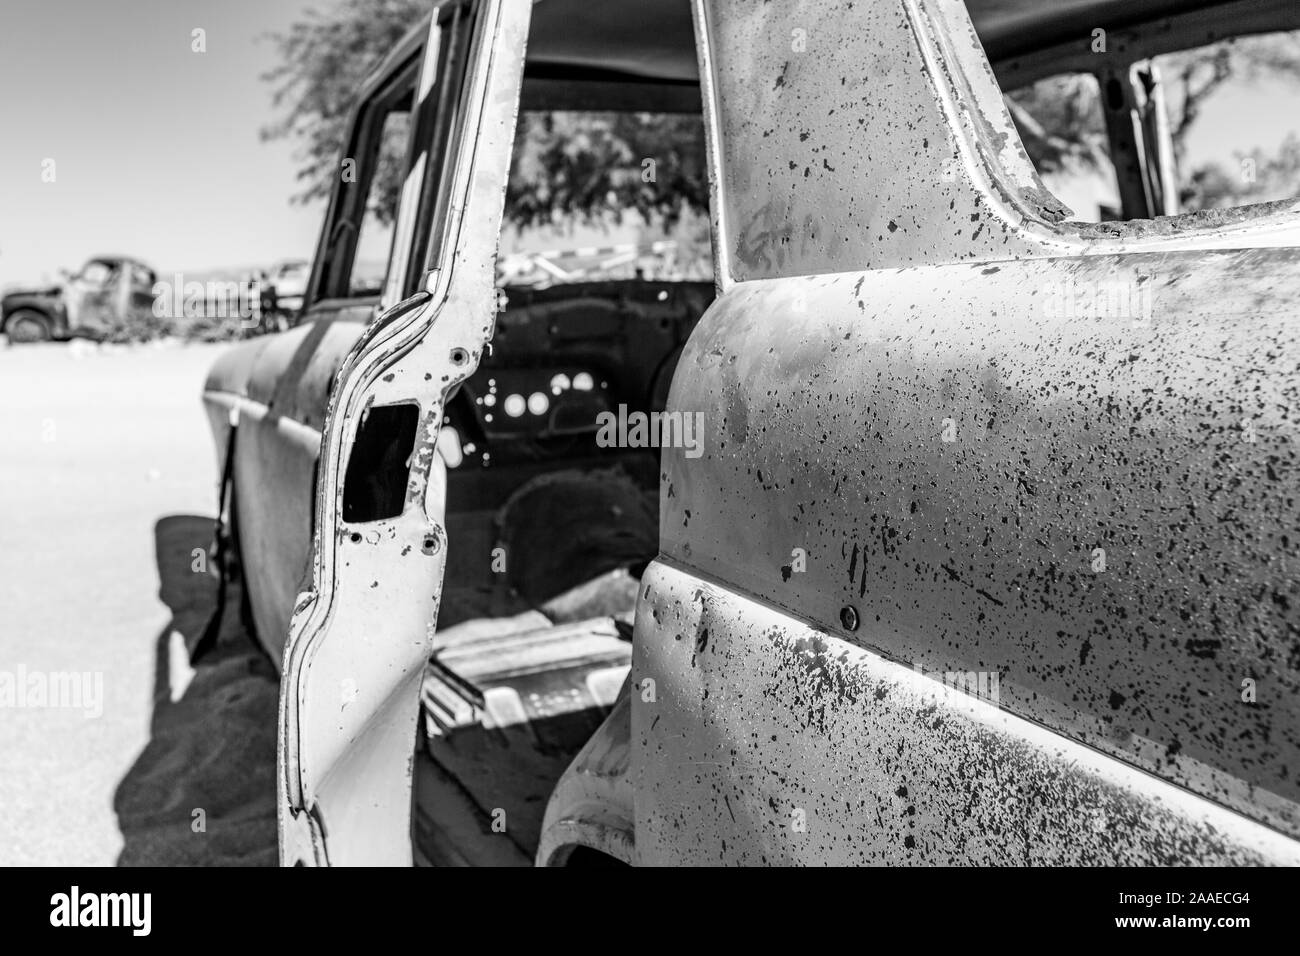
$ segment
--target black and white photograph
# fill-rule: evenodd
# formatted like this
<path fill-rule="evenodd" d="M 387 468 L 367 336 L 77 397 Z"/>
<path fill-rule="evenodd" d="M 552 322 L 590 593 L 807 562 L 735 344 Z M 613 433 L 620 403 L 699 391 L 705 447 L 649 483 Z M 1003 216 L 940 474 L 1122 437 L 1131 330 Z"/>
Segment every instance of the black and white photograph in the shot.
<path fill-rule="evenodd" d="M 1252 911 L 1250 874 L 1300 865 L 1300 3 L 1271 0 L 0 0 L 0 867 L 42 868 L 59 889 L 26 921 L 145 937 L 170 904 L 113 888 L 188 886 L 183 871 L 253 867 L 832 868 L 989 869 L 976 894 L 1109 874 L 1105 889 L 1059 905 L 1114 937 L 1171 927 L 1235 946 L 1268 921 Z M 120 867 L 181 868 L 130 884 Z M 292 894 L 287 873 L 248 884 Z"/>

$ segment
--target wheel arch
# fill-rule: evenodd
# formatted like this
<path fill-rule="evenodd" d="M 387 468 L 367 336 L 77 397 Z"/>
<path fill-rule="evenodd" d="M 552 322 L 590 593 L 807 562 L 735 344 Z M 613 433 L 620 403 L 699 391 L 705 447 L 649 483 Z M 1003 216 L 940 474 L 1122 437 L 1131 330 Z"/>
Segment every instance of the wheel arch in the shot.
<path fill-rule="evenodd" d="M 628 772 L 630 765 L 630 684 L 626 680 L 614 707 L 603 724 L 579 752 L 558 782 L 548 803 L 536 857 L 536 865 L 549 867 L 570 865 L 576 851 L 588 850 L 632 866 L 635 853 L 635 824 L 634 799 Z"/>
<path fill-rule="evenodd" d="M 14 317 L 23 313 L 33 313 L 39 317 L 45 325 L 48 335 L 51 339 L 60 338 L 66 336 L 66 330 L 49 307 L 42 303 L 36 302 L 21 301 L 12 305 L 6 303 L 3 313 L 0 317 L 0 331 L 9 334 L 9 327 Z"/>

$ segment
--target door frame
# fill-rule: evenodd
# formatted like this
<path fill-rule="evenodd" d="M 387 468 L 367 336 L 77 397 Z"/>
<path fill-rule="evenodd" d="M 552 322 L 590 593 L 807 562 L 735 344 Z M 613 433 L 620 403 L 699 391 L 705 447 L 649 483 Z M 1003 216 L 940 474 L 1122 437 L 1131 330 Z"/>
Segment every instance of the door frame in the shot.
<path fill-rule="evenodd" d="M 516 112 L 500 106 L 518 102 L 531 4 L 526 0 L 479 0 L 457 130 L 449 142 L 449 174 L 441 180 L 443 217 L 421 291 L 392 307 L 368 327 L 339 370 L 322 436 L 315 543 L 309 588 L 298 598 L 286 648 L 281 697 L 278 777 L 281 861 L 285 865 L 410 865 L 411 768 L 420 681 L 431 648 L 446 559 L 445 471 L 434 449 L 448 394 L 474 372 L 493 332 L 496 308 L 495 261 Z M 371 406 L 415 402 L 421 407 L 400 515 L 362 523 L 345 523 L 340 510 L 349 455 L 365 415 Z M 403 207 L 415 201 L 415 190 L 403 190 Z"/>

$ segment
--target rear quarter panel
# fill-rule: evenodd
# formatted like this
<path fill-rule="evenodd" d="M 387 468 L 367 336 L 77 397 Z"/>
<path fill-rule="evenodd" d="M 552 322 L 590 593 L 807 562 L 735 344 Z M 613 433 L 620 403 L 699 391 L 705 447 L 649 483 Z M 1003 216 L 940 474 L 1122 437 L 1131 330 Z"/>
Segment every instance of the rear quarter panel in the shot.
<path fill-rule="evenodd" d="M 698 588 L 647 594 L 637 645 L 646 651 L 633 677 L 669 688 L 658 702 L 638 704 L 643 777 L 654 805 L 686 778 L 661 766 L 660 731 L 690 739 L 690 772 L 730 777 L 733 747 L 778 776 L 749 777 L 773 802 L 763 812 L 768 829 L 789 813 L 800 791 L 840 809 L 845 851 L 877 862 L 961 857 L 937 811 L 961 797 L 1001 808 L 996 821 L 967 820 L 966 840 L 992 822 L 1012 836 L 965 859 L 969 862 L 1174 862 L 1173 847 L 1213 823 L 1150 819 L 1133 801 L 1140 773 L 1131 770 L 1105 783 L 1074 769 L 1083 751 L 1043 735 L 1043 726 L 1282 830 L 1295 832 L 1297 734 L 1295 580 L 1285 569 L 1297 559 L 1295 429 L 1293 250 L 1127 257 L 1122 265 L 1156 277 L 1151 320 L 1052 318 L 1039 292 L 1066 276 L 1109 276 L 1116 263 L 1102 258 L 911 270 L 791 280 L 738 285 L 709 311 L 686 349 L 674 386 L 672 407 L 703 414 L 705 453 L 696 460 L 668 452 L 661 533 L 665 561 L 696 577 Z M 992 674 L 1001 729 L 990 739 L 975 733 L 953 764 L 953 728 L 974 732 L 940 683 L 946 674 Z M 925 819 L 882 830 L 871 805 L 902 788 Z M 715 751 L 684 731 L 693 720 L 709 727 L 715 707 L 730 713 Z M 906 672 L 907 695 L 889 695 L 868 678 L 890 666 Z M 1225 862 L 1250 857 L 1199 839 L 1182 849 Z M 709 593 L 733 602 L 731 628 L 709 622 Z M 1042 813 L 1021 819 L 1012 809 L 1027 799 Z M 904 831 L 921 843 L 885 852 Z M 861 623 L 850 632 L 840 618 L 848 606 Z M 1255 702 L 1244 700 L 1242 679 L 1254 681 Z M 874 768 L 854 783 L 847 766 Z M 669 626 L 662 615 L 694 613 Z M 980 748 L 997 738 L 998 758 Z M 1151 840 L 1132 844 L 1135 826 Z"/>
<path fill-rule="evenodd" d="M 723 292 L 695 329 L 676 372 L 668 407 L 703 421 L 703 455 L 663 451 L 660 561 L 649 570 L 637 620 L 631 758 L 640 862 L 1294 863 L 1300 790 L 1290 770 L 1300 753 L 1300 588 L 1293 572 L 1300 540 L 1295 408 L 1300 371 L 1296 250 L 1253 248 L 1295 215 L 1057 228 L 1060 210 L 1029 168 L 960 2 L 750 4 L 722 1 L 696 7 L 715 175 L 716 249 Z M 1128 306 L 1083 306 L 1115 286 L 1131 294 Z M 943 687 L 964 684 L 985 700 Z"/>
<path fill-rule="evenodd" d="M 1145 865 L 1300 863 L 1296 844 L 1264 826 L 983 701 L 946 689 L 925 675 L 662 562 L 648 570 L 637 625 L 640 642 L 632 676 L 631 781 L 635 799 L 635 859 L 643 865 Z"/>

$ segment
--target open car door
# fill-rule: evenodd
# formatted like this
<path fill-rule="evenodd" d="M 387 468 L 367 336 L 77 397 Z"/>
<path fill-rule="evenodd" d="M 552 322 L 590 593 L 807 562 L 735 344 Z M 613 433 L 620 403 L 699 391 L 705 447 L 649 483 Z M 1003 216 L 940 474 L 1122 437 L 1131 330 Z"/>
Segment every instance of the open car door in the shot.
<path fill-rule="evenodd" d="M 495 260 L 530 11 L 529 0 L 478 0 L 464 5 L 473 19 L 473 36 L 453 126 L 436 189 L 404 189 L 397 219 L 398 237 L 429 229 L 421 290 L 381 314 L 354 346 L 337 374 L 322 434 L 311 579 L 294 610 L 284 657 L 280 715 L 278 786 L 281 863 L 288 865 L 409 865 L 412 858 L 410 835 L 411 775 L 422 671 L 430 652 L 446 562 L 445 471 L 435 447 L 447 397 L 475 370 L 493 331 L 496 311 Z M 431 31 L 420 95 L 428 97 L 438 61 L 437 30 Z"/>

